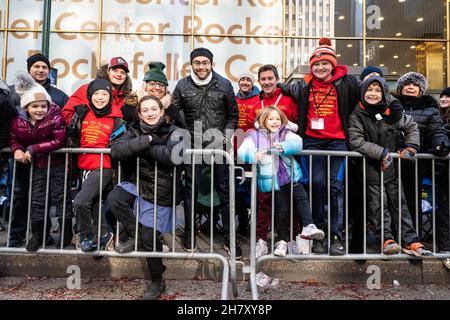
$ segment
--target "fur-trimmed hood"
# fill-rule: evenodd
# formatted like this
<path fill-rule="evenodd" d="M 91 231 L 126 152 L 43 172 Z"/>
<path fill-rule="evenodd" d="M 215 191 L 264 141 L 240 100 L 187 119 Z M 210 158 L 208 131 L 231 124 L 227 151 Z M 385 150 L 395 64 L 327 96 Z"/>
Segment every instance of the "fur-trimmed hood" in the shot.
<path fill-rule="evenodd" d="M 124 83 L 121 88 L 115 88 L 123 92 L 124 96 L 126 96 L 132 92 L 132 81 L 129 75 L 130 74 L 126 74 L 126 79 Z M 97 70 L 97 74 L 96 79 L 104 79 L 108 81 L 110 81 L 108 74 L 108 64 L 103 64 L 100 69 Z"/>

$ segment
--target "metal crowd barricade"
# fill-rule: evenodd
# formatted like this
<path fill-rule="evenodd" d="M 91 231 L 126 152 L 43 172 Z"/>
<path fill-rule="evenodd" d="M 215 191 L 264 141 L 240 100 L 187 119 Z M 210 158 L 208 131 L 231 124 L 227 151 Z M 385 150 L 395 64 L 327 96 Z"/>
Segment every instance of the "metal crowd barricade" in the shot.
<path fill-rule="evenodd" d="M 331 228 L 330 169 L 330 157 L 343 157 L 345 162 L 344 198 L 345 246 L 345 255 L 329 255 L 329 249 L 327 254 L 305 254 L 295 255 L 288 252 L 285 257 L 274 256 L 274 213 L 274 182 L 272 177 L 271 248 L 269 254 L 256 258 L 257 192 L 257 165 L 253 164 L 251 173 L 247 172 L 246 177 L 251 178 L 251 215 L 250 268 L 246 270 L 250 273 L 250 286 L 253 299 L 258 299 L 258 288 L 256 280 L 256 276 L 259 265 L 266 261 L 283 260 L 361 260 L 377 259 L 388 260 L 433 258 L 437 259 L 450 258 L 450 253 L 436 253 L 436 219 L 435 163 L 436 157 L 430 154 L 416 154 L 415 171 L 416 210 L 415 214 L 416 222 L 415 231 L 419 232 L 418 218 L 419 212 L 417 195 L 419 183 L 418 178 L 418 160 L 428 159 L 432 161 L 432 207 L 433 257 L 413 257 L 403 253 L 392 255 L 387 255 L 382 253 L 384 238 L 384 214 L 383 171 L 381 171 L 381 207 L 381 233 L 380 237 L 381 241 L 380 253 L 367 253 L 367 211 L 366 158 L 356 152 L 303 150 L 301 155 L 309 157 L 309 193 L 310 207 L 312 213 L 312 194 L 313 190 L 312 175 L 313 156 L 325 156 L 327 160 L 327 200 L 328 248 L 330 248 Z M 349 203 L 348 194 L 349 170 L 348 161 L 349 157 L 362 158 L 363 168 L 363 209 L 363 253 L 349 253 L 349 218 L 348 213 Z M 401 162 L 406 160 L 402 160 L 398 154 L 391 153 L 392 157 L 398 159 L 398 173 L 397 177 L 398 189 L 398 221 L 397 232 L 398 242 L 401 246 L 401 206 L 402 202 L 401 169 Z M 293 240 L 293 234 L 293 183 L 291 179 L 290 208 L 290 244 Z M 446 161 L 446 165 L 450 167 L 450 159 L 438 158 L 442 161 Z M 450 173 L 448 179 L 448 190 L 450 190 Z M 448 204 L 450 208 L 450 195 L 447 195 Z M 412 219 L 414 213 L 410 212 Z M 450 226 L 450 214 L 448 218 Z"/>
<path fill-rule="evenodd" d="M 230 209 L 230 261 L 225 255 L 213 251 L 213 239 L 214 235 L 212 205 L 210 219 L 211 224 L 210 235 L 210 247 L 209 252 L 176 252 L 176 185 L 181 182 L 177 180 L 177 172 L 183 169 L 179 167 L 174 167 L 173 177 L 172 234 L 172 250 L 168 252 L 156 251 L 156 228 L 153 228 L 153 251 L 138 251 L 140 205 L 137 206 L 136 219 L 136 225 L 135 252 L 120 254 L 112 251 L 100 250 L 101 222 L 103 217 L 102 212 L 102 205 L 99 205 L 97 239 L 97 250 L 92 252 L 84 252 L 74 249 L 63 249 L 63 240 L 59 249 L 50 249 L 45 247 L 46 237 L 47 218 L 49 207 L 49 183 L 51 155 L 59 153 L 65 154 L 64 201 L 63 211 L 62 238 L 67 230 L 64 230 L 66 214 L 66 208 L 65 203 L 68 185 L 69 154 L 101 154 L 99 201 L 102 201 L 103 193 L 102 189 L 103 169 L 103 159 L 105 154 L 110 154 L 110 149 L 72 148 L 63 148 L 51 153 L 48 160 L 44 223 L 43 245 L 37 252 L 41 254 L 68 255 L 82 255 L 138 258 L 191 259 L 199 260 L 208 259 L 214 259 L 222 262 L 222 280 L 221 299 L 225 300 L 229 298 L 228 289 L 229 277 L 231 282 L 233 297 L 237 297 L 236 266 L 236 256 L 235 249 L 236 245 L 235 228 L 234 168 L 234 161 L 230 154 L 222 150 L 202 150 L 190 149 L 186 150 L 186 154 L 211 156 L 212 165 L 216 156 L 223 156 L 229 165 Z M 6 247 L 0 247 L 0 253 L 27 253 L 26 249 L 9 247 L 11 226 L 14 202 L 14 193 L 16 174 L 16 161 L 14 161 L 8 226 Z M 31 202 L 33 175 L 33 165 L 30 165 L 26 238 L 26 245 L 28 242 L 30 227 Z M 136 162 L 136 190 L 139 198 L 139 157 Z M 155 161 L 155 185 L 154 194 L 156 200 L 157 192 L 158 165 Z M 153 225 L 156 226 L 157 210 L 157 200 L 154 204 Z M 122 170 L 120 162 L 118 168 L 118 181 L 121 182 Z M 116 227 L 116 244 L 118 243 L 119 233 L 119 221 Z M 10 148 L 5 148 L 1 152 L 11 153 Z M 211 181 L 211 195 L 213 192 L 213 175 Z M 192 210 L 192 217 L 195 211 Z M 192 165 L 195 165 L 195 159 Z"/>

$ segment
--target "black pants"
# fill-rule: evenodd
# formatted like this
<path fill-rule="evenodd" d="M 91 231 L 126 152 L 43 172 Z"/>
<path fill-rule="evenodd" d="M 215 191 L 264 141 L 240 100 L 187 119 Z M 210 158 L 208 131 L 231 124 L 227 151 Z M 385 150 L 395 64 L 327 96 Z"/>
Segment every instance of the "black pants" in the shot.
<path fill-rule="evenodd" d="M 14 186 L 14 197 L 10 235 L 11 238 L 25 238 L 27 226 L 28 209 L 29 187 L 30 165 L 17 162 L 16 165 L 16 170 Z M 47 222 L 47 228 L 46 232 L 49 236 L 51 227 L 50 206 L 49 204 L 47 215 L 48 213 Z M 13 171 L 13 160 L 9 169 Z"/>
<path fill-rule="evenodd" d="M 436 212 L 436 242 L 438 251 L 450 251 L 450 239 L 449 210 L 449 172 L 448 161 L 443 161 L 446 163 L 438 163 L 442 167 L 436 178 L 436 195 L 438 206 L 439 206 Z"/>
<path fill-rule="evenodd" d="M 100 169 L 92 170 L 86 179 L 83 183 L 80 191 L 75 197 L 73 205 L 79 227 L 79 231 L 83 236 L 92 233 L 97 234 L 98 223 L 99 217 L 98 210 L 101 203 L 101 199 L 99 199 L 100 191 Z M 112 180 L 112 169 L 103 169 L 103 178 L 102 185 L 103 195 L 105 195 L 106 191 L 110 185 Z M 102 212 L 101 223 L 101 235 L 105 234 L 108 230 L 108 225 Z M 94 233 L 94 227 L 96 228 Z"/>
<path fill-rule="evenodd" d="M 44 222 L 45 200 L 47 181 L 47 168 L 34 168 L 32 190 L 31 213 L 31 222 Z M 65 165 L 61 164 L 51 168 L 50 172 L 49 191 L 49 195 L 52 200 L 52 204 L 56 206 L 56 213 L 60 225 L 62 225 L 63 215 L 64 193 L 64 187 Z M 73 217 L 72 205 L 72 201 L 70 193 L 70 185 L 67 185 L 66 192 L 66 196 L 65 221 L 71 221 Z"/>
<path fill-rule="evenodd" d="M 291 183 L 280 188 L 280 190 L 275 192 L 275 229 L 277 230 L 278 240 L 282 240 L 289 241 L 290 211 L 290 197 Z M 302 226 L 306 226 L 313 223 L 307 194 L 303 186 L 301 183 L 293 185 L 293 202 L 295 211 L 293 212 L 300 218 Z"/>
<path fill-rule="evenodd" d="M 229 225 L 229 166 L 226 164 L 214 164 L 214 187 L 220 199 L 220 211 L 224 234 L 228 239 L 230 230 Z M 185 225 L 185 237 L 190 238 L 192 223 L 191 213 L 192 211 L 192 188 L 193 166 L 188 163 L 185 167 L 186 176 L 185 185 L 184 203 Z M 201 171 L 205 164 L 195 164 L 195 188 L 197 191 L 200 186 Z M 196 199 L 196 195 L 195 193 L 194 202 Z"/>
<path fill-rule="evenodd" d="M 398 181 L 392 181 L 384 184 L 383 204 L 383 208 L 381 208 L 381 189 L 380 185 L 368 185 L 367 192 L 369 210 L 368 215 L 368 220 L 372 222 L 376 227 L 376 233 L 379 237 L 381 233 L 381 213 L 383 210 L 384 228 L 384 240 L 390 239 L 399 241 L 398 236 L 398 232 L 393 232 L 399 228 L 399 208 L 398 204 L 399 194 Z M 403 192 L 401 195 L 401 220 L 400 224 L 401 232 L 402 244 L 409 244 L 419 241 L 416 231 L 414 229 L 411 217 L 405 199 Z"/>
<path fill-rule="evenodd" d="M 121 229 L 120 233 L 126 236 L 125 238 L 130 237 L 134 237 L 135 233 L 136 218 L 133 213 L 133 207 L 135 199 L 135 196 L 131 194 L 119 186 L 115 186 L 113 190 L 109 193 L 106 201 L 106 205 L 114 216 L 121 224 Z"/>
<path fill-rule="evenodd" d="M 131 235 L 135 235 L 135 226 L 136 220 L 133 211 L 134 202 L 136 197 L 117 185 L 109 194 L 106 201 L 109 208 L 113 214 L 122 225 L 124 231 Z M 154 229 L 140 224 L 139 229 L 141 234 L 140 239 L 143 247 L 145 251 L 152 251 L 155 246 L 155 251 L 162 252 L 161 232 L 156 231 L 156 241 L 154 245 L 153 240 L 153 235 Z M 165 267 L 163 264 L 162 258 L 147 258 L 148 268 L 152 281 L 161 281 Z"/>

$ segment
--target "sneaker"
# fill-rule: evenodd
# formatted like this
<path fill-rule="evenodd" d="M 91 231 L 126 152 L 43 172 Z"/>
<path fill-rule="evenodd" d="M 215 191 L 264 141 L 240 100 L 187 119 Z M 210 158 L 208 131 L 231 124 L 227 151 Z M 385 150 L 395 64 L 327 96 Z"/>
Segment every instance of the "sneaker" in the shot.
<path fill-rule="evenodd" d="M 81 237 L 80 249 L 84 252 L 91 252 L 96 250 L 97 248 L 97 242 L 95 241 L 94 240 L 92 235 L 87 236 Z"/>
<path fill-rule="evenodd" d="M 292 240 L 294 241 L 289 242 L 288 245 L 288 250 L 289 254 L 294 255 L 298 255 L 302 254 L 301 250 L 299 246 L 296 241 Z"/>
<path fill-rule="evenodd" d="M 328 252 L 327 248 L 325 247 L 323 243 L 324 241 L 317 240 L 313 240 L 312 249 L 311 248 L 312 253 L 317 254 L 327 254 Z"/>
<path fill-rule="evenodd" d="M 269 286 L 272 280 L 271 278 L 264 273 L 263 272 L 259 272 L 258 274 L 257 272 L 255 279 L 256 277 L 256 283 L 258 287 L 265 287 Z"/>
<path fill-rule="evenodd" d="M 345 255 L 345 247 L 343 244 L 342 240 L 340 239 L 335 235 L 336 236 L 333 236 L 332 242 L 330 248 L 330 255 L 337 256 Z"/>
<path fill-rule="evenodd" d="M 158 281 L 154 282 L 152 281 L 148 284 L 147 289 L 144 293 L 144 295 L 143 299 L 146 300 L 155 300 L 159 298 L 165 291 L 166 289 L 165 282 L 163 279 L 162 281 Z"/>
<path fill-rule="evenodd" d="M 238 244 L 236 243 L 235 247 L 236 253 L 236 259 L 241 259 L 243 255 L 242 252 L 242 250 Z M 230 244 L 229 240 L 227 239 L 226 239 L 224 244 L 224 248 L 227 252 L 230 256 L 231 255 Z"/>
<path fill-rule="evenodd" d="M 287 252 L 287 243 L 283 240 L 279 240 L 275 245 L 275 249 L 273 254 L 276 256 L 280 256 L 282 257 L 286 256 Z"/>
<path fill-rule="evenodd" d="M 420 257 L 429 256 L 433 256 L 433 253 L 430 251 L 425 249 L 425 247 L 419 242 L 416 242 L 412 243 L 403 248 L 403 251 L 408 254 L 413 256 Z"/>
<path fill-rule="evenodd" d="M 444 267 L 450 270 L 450 258 L 443 258 L 445 259 L 441 259 L 442 264 L 443 262 Z M 438 253 L 443 254 L 450 254 L 450 251 L 441 251 Z"/>
<path fill-rule="evenodd" d="M 71 234 L 65 234 L 64 237 L 63 248 L 64 248 L 70 245 L 72 242 L 73 235 Z M 61 248 L 61 239 L 58 239 L 55 244 L 55 248 L 57 249 Z"/>
<path fill-rule="evenodd" d="M 114 238 L 114 234 L 111 232 L 107 232 L 107 233 L 101 236 L 100 239 L 100 250 L 107 250 L 107 249 L 111 244 Z"/>
<path fill-rule="evenodd" d="M 260 238 L 256 244 L 255 253 L 256 251 L 256 258 L 258 258 L 264 255 L 268 254 L 268 249 L 267 242 Z"/>
<path fill-rule="evenodd" d="M 191 237 L 190 235 L 186 235 L 183 237 L 182 244 L 182 248 L 187 252 L 192 252 L 192 253 L 196 251 L 197 249 L 196 241 L 196 237 L 194 235 L 194 239 L 193 248 L 191 242 Z"/>
<path fill-rule="evenodd" d="M 25 237 L 10 237 L 9 247 L 14 247 L 14 248 L 23 246 L 23 245 L 25 241 Z"/>
<path fill-rule="evenodd" d="M 384 241 L 383 249 L 383 253 L 386 255 L 390 255 L 399 254 L 401 251 L 401 246 L 393 240 L 391 239 Z"/>
<path fill-rule="evenodd" d="M 319 229 L 313 224 L 310 224 L 305 227 L 303 227 L 301 235 L 301 237 L 306 238 L 304 239 L 323 240 L 325 236 L 325 235 L 323 231 Z"/>
<path fill-rule="evenodd" d="M 135 250 L 135 238 L 130 238 L 124 242 L 119 242 L 119 243 L 115 248 L 115 252 L 119 253 L 120 254 L 129 253 Z"/>

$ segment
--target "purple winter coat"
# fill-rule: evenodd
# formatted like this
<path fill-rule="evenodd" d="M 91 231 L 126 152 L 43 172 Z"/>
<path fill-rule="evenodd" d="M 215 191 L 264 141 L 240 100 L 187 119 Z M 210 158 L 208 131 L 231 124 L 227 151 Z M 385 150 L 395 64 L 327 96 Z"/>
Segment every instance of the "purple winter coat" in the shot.
<path fill-rule="evenodd" d="M 13 153 L 17 150 L 21 150 L 24 152 L 29 151 L 33 158 L 34 166 L 40 168 L 47 168 L 48 162 L 48 153 L 63 147 L 66 139 L 66 125 L 61 113 L 60 107 L 52 103 L 45 117 L 33 127 L 28 119 L 26 110 L 22 110 L 16 118 L 11 122 L 10 141 L 10 146 Z M 53 154 L 51 158 L 51 165 L 57 165 L 64 162 L 64 156 L 61 154 Z"/>

